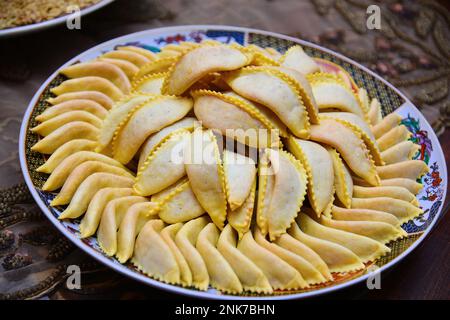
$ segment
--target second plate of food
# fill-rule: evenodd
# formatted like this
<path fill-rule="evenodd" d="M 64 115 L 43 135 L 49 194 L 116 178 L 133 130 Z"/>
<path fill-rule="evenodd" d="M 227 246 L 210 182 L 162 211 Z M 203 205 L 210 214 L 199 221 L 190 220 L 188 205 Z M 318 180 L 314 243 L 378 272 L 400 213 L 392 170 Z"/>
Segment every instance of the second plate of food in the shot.
<path fill-rule="evenodd" d="M 40 30 L 66 22 L 69 19 L 74 20 L 99 9 L 112 2 L 114 0 L 87 0 L 77 1 L 77 5 L 70 1 L 56 1 L 52 0 L 42 1 L 26 1 L 10 0 L 0 2 L 0 12 L 2 12 L 2 16 L 0 20 L 0 37 L 9 37 L 17 35 Z"/>

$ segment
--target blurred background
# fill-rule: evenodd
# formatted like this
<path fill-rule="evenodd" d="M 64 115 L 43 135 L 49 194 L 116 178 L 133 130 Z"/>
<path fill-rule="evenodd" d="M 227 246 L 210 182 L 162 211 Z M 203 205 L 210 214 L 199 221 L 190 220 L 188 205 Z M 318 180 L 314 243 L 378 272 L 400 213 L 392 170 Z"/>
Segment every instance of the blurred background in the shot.
<path fill-rule="evenodd" d="M 33 204 L 24 184 L 18 158 L 18 136 L 23 113 L 35 92 L 51 73 L 72 57 L 100 43 L 125 34 L 158 27 L 194 24 L 216 24 L 256 28 L 285 34 L 313 42 L 341 53 L 365 65 L 387 79 L 405 93 L 424 114 L 439 136 L 448 163 L 450 156 L 450 101 L 449 97 L 450 65 L 450 1 L 309 0 L 116 0 L 101 9 L 81 18 L 81 30 L 70 30 L 63 24 L 36 32 L 0 38 L 0 178 L 0 299 L 35 298 L 52 299 L 143 298 L 171 298 L 175 296 L 140 284 L 119 275 L 88 258 L 58 233 Z M 337 298 L 450 299 L 448 277 L 450 265 L 445 253 L 450 249 L 450 222 L 441 221 L 424 244 L 403 262 L 382 278 L 382 290 L 369 291 L 365 286 L 352 288 L 326 297 Z M 65 289 L 65 265 L 76 262 L 81 265 L 83 282 L 81 291 Z M 371 3 L 381 7 L 381 30 L 368 30 L 366 9 Z M 0 12 L 0 20 L 6 14 Z"/>

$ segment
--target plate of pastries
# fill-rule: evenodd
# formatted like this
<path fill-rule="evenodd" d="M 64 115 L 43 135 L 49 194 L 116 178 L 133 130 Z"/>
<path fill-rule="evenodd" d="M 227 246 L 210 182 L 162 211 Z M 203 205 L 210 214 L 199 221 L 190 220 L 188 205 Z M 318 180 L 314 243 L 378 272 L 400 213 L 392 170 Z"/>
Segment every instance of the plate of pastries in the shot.
<path fill-rule="evenodd" d="M 117 271 L 152 286 L 191 296 L 229 299 L 262 298 L 296 298 L 318 295 L 355 284 L 398 263 L 424 239 L 440 215 L 446 191 L 446 164 L 438 141 L 431 127 L 415 106 L 394 87 L 366 68 L 332 51 L 298 39 L 259 30 L 222 26 L 182 26 L 149 30 L 121 37 L 99 45 L 70 60 L 51 75 L 34 96 L 23 119 L 20 142 L 21 165 L 27 184 L 40 207 L 57 228 L 85 252 Z"/>

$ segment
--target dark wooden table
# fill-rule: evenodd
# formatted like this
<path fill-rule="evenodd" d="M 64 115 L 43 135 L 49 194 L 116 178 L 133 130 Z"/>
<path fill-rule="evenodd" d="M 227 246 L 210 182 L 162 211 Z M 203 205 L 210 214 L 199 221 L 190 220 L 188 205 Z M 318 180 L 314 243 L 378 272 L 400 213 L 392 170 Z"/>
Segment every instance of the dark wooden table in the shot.
<path fill-rule="evenodd" d="M 406 40 L 399 37 L 388 38 L 385 33 L 362 33 L 355 21 L 360 17 L 364 17 L 368 1 L 360 0 L 333 0 L 325 1 L 303 0 L 253 0 L 249 1 L 193 0 L 139 0 L 131 1 L 119 0 L 102 10 L 82 19 L 82 29 L 78 31 L 67 31 L 63 26 L 13 39 L 0 39 L 0 128 L 0 187 L 7 187 L 22 182 L 17 156 L 18 130 L 23 112 L 34 93 L 45 79 L 60 65 L 77 54 L 99 43 L 124 34 L 161 26 L 189 24 L 225 24 L 258 28 L 288 34 L 310 40 L 339 51 L 371 67 L 394 83 L 418 105 L 438 133 L 448 163 L 450 163 L 450 130 L 446 128 L 450 105 L 448 92 L 449 82 L 449 72 L 440 77 L 438 73 L 448 67 L 448 58 L 443 67 L 426 60 L 437 51 L 450 54 L 449 43 L 436 43 L 432 28 L 436 29 L 439 21 L 443 23 L 449 35 L 449 14 L 437 2 L 409 1 L 407 6 L 401 5 L 401 1 L 389 1 L 382 6 L 383 14 L 394 14 L 410 38 Z M 450 219 L 445 211 L 440 220 L 422 245 L 396 266 L 382 275 L 381 290 L 368 290 L 364 284 L 318 298 L 373 299 L 450 299 Z M 61 284 L 46 293 L 46 297 L 53 299 L 95 299 L 104 298 L 127 299 L 175 298 L 179 296 L 148 287 L 123 277 L 110 270 L 103 268 L 89 279 L 93 284 L 81 294 L 69 291 Z M 414 31 L 418 24 L 428 22 L 419 20 L 421 10 L 431 10 L 434 17 L 430 29 L 420 36 Z M 415 62 L 406 69 L 389 64 L 389 59 L 406 63 L 404 51 L 416 52 L 420 64 Z M 37 268 L 33 265 L 22 281 L 24 289 L 43 279 L 38 276 Z M 420 82 L 413 86 L 405 84 L 405 79 L 418 79 L 430 73 L 437 78 L 430 82 Z M 56 245 L 69 247 L 66 251 L 82 257 L 82 253 L 75 250 L 62 239 Z M 0 271 L 0 294 L 5 279 Z M 48 269 L 57 264 L 45 262 Z M 427 43 L 426 49 L 418 43 Z M 440 3 L 448 6 L 448 0 Z M 449 203 L 448 198 L 445 204 L 446 209 Z"/>

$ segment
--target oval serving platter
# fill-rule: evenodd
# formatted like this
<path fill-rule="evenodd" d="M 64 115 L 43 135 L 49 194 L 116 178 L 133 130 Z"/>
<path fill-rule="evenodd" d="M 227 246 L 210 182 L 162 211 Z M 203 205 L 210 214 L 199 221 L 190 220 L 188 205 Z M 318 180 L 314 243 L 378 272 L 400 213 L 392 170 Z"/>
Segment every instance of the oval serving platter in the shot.
<path fill-rule="evenodd" d="M 366 280 L 372 271 L 382 272 L 399 262 L 416 248 L 426 237 L 435 224 L 441 214 L 447 190 L 447 170 L 444 156 L 437 138 L 431 127 L 421 113 L 400 91 L 365 67 L 343 56 L 325 48 L 294 38 L 275 33 L 252 29 L 226 26 L 199 25 L 170 27 L 148 30 L 113 39 L 84 52 L 66 63 L 46 80 L 33 97 L 24 116 L 21 128 L 19 145 L 21 166 L 25 180 L 34 198 L 42 210 L 58 229 L 81 249 L 102 263 L 123 274 L 151 286 L 181 294 L 197 297 L 227 299 L 248 299 L 256 296 L 235 296 L 224 294 L 211 288 L 205 292 L 159 282 L 141 273 L 131 264 L 121 264 L 114 258 L 108 257 L 101 250 L 95 237 L 80 239 L 79 220 L 61 221 L 57 219 L 61 212 L 49 205 L 55 194 L 40 190 L 47 176 L 34 170 L 46 161 L 41 154 L 32 151 L 30 147 L 38 141 L 38 136 L 29 129 L 36 125 L 35 117 L 48 106 L 46 99 L 52 96 L 49 89 L 56 86 L 64 80 L 58 73 L 60 69 L 79 61 L 88 61 L 119 45 L 135 45 L 157 53 L 165 45 L 182 41 L 201 42 L 207 38 L 225 43 L 254 44 L 264 47 L 273 47 L 282 53 L 294 44 L 300 44 L 310 56 L 329 60 L 343 67 L 353 78 L 358 86 L 365 87 L 370 97 L 379 99 L 383 108 L 383 116 L 393 112 L 397 113 L 403 118 L 402 123 L 412 132 L 411 139 L 421 147 L 415 158 L 425 161 L 431 170 L 420 179 L 424 187 L 417 196 L 424 213 L 417 218 L 402 225 L 408 236 L 389 244 L 391 252 L 363 270 L 357 272 L 337 275 L 333 282 L 303 290 L 289 291 L 276 291 L 270 296 L 257 296 L 262 299 L 286 299 L 310 297 L 338 290 Z"/>

